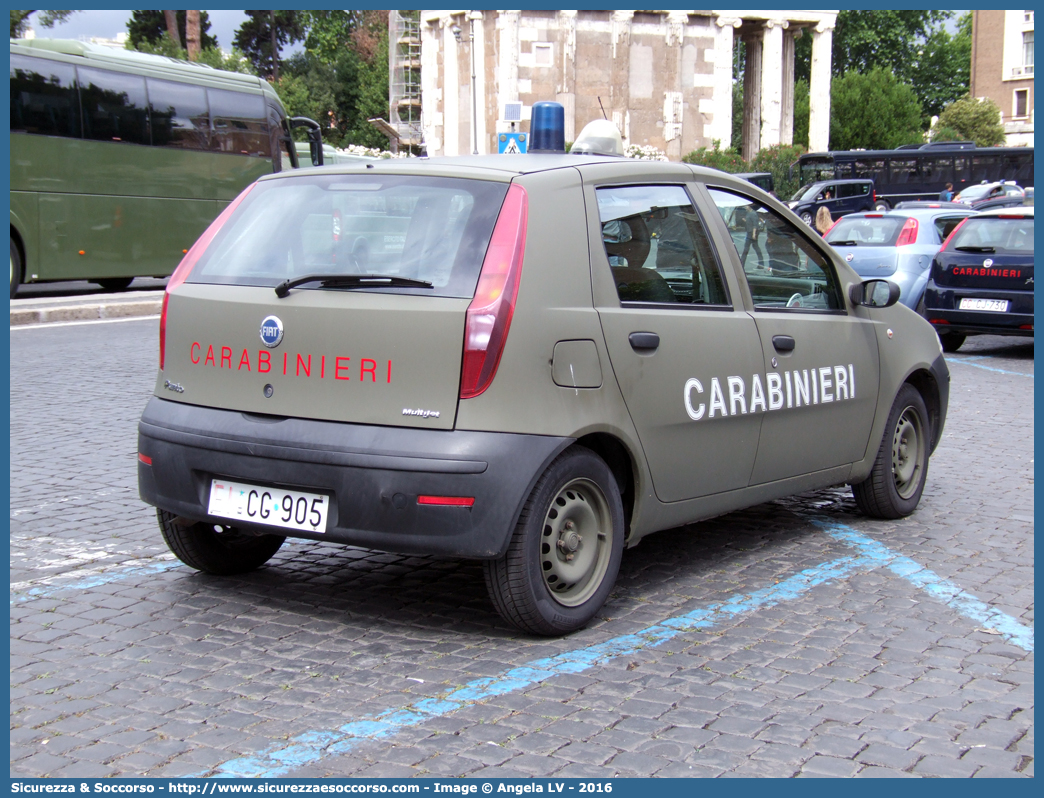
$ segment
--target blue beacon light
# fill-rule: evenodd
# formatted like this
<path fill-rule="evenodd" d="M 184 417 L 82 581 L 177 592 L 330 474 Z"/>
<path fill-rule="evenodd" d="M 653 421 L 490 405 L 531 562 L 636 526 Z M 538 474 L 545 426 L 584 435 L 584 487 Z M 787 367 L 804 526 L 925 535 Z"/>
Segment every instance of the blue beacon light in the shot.
<path fill-rule="evenodd" d="M 532 108 L 529 145 L 528 152 L 533 153 L 565 153 L 564 124 L 564 107 L 559 102 L 536 102 Z"/>

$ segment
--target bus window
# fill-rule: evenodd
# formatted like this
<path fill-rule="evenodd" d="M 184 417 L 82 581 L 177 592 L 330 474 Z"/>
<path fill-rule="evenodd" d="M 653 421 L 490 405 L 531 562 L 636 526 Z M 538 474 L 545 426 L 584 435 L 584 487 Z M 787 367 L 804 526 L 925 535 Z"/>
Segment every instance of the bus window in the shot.
<path fill-rule="evenodd" d="M 955 156 L 954 161 L 954 178 L 952 182 L 956 184 L 968 181 L 969 167 L 970 158 L 964 156 Z"/>
<path fill-rule="evenodd" d="M 197 150 L 209 150 L 209 119 L 205 89 L 191 85 L 148 78 L 147 83 L 152 125 L 152 145 Z"/>
<path fill-rule="evenodd" d="M 271 147 L 265 115 L 263 96 L 216 89 L 207 89 L 213 128 L 211 136 L 211 149 L 229 153 L 266 157 L 271 156 Z"/>
<path fill-rule="evenodd" d="M 890 164 L 890 182 L 893 184 L 899 184 L 916 183 L 920 181 L 919 163 L 919 159 L 915 158 L 892 158 Z"/>
<path fill-rule="evenodd" d="M 954 170 L 952 157 L 940 156 L 932 156 L 923 160 L 924 176 L 925 180 L 932 183 L 938 183 L 953 182 L 954 178 L 953 172 Z"/>
<path fill-rule="evenodd" d="M 75 68 L 69 65 L 11 54 L 11 130 L 44 135 L 81 138 L 81 131 L 79 109 L 75 79 Z"/>
<path fill-rule="evenodd" d="M 884 159 L 858 159 L 854 161 L 854 173 L 853 177 L 857 179 L 871 179 L 882 184 L 886 182 L 885 165 Z"/>
<path fill-rule="evenodd" d="M 1000 166 L 999 159 L 996 155 L 973 155 L 971 159 L 971 170 L 970 181 L 974 183 L 987 182 L 991 182 L 999 178 L 995 176 L 998 171 Z"/>
<path fill-rule="evenodd" d="M 84 139 L 150 144 L 145 79 L 141 77 L 80 66 L 78 70 L 83 115 Z"/>

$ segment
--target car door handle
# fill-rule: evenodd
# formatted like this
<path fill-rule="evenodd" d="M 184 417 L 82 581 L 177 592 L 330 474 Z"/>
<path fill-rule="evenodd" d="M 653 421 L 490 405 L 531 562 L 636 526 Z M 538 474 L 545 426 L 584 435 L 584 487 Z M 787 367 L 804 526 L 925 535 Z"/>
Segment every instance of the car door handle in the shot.
<path fill-rule="evenodd" d="M 629 341 L 632 348 L 639 353 L 652 353 L 658 348 L 660 341 L 658 334 L 651 332 L 632 332 L 629 336 Z"/>
<path fill-rule="evenodd" d="M 771 339 L 776 350 L 780 352 L 789 352 L 794 350 L 795 346 L 795 340 L 792 336 L 786 335 L 776 335 Z"/>

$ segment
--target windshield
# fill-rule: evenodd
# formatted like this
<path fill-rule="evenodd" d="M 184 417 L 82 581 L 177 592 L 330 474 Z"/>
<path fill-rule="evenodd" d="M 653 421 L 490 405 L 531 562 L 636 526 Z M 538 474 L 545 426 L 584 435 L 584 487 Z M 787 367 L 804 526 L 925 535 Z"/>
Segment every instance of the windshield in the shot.
<path fill-rule="evenodd" d="M 490 236 L 509 184 L 422 176 L 356 175 L 295 175 L 291 178 L 258 182 L 194 267 L 188 282 L 270 286 L 308 275 L 383 275 L 431 282 L 435 289 L 371 286 L 367 290 L 455 297 L 472 297 Z"/>
<path fill-rule="evenodd" d="M 790 201 L 798 201 L 804 198 L 806 194 L 812 194 L 813 184 L 806 184 L 799 189 L 791 198 Z"/>
<path fill-rule="evenodd" d="M 989 185 L 978 185 L 968 187 L 962 190 L 958 196 L 962 200 L 971 200 L 978 199 L 985 196 L 990 191 L 993 186 Z"/>
<path fill-rule="evenodd" d="M 894 246 L 905 221 L 905 217 L 893 216 L 878 216 L 874 217 L 842 217 L 829 232 L 825 239 L 830 245 L 847 246 L 866 246 L 885 247 Z"/>
<path fill-rule="evenodd" d="M 1032 255 L 1034 249 L 1033 238 L 1033 217 L 1017 218 L 974 216 L 969 218 L 956 234 L 949 248 L 959 250 L 963 247 L 973 250 L 986 249 L 999 253 L 1024 254 Z"/>

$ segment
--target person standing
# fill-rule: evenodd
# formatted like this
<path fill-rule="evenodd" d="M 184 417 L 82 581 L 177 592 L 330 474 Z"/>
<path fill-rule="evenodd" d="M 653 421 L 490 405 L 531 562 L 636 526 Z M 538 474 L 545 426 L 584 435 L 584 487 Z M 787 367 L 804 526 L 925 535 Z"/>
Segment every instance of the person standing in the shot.
<path fill-rule="evenodd" d="M 765 258 L 764 254 L 759 244 L 759 235 L 763 226 L 754 205 L 752 204 L 747 207 L 744 219 L 745 230 L 746 236 L 743 251 L 741 257 L 741 264 L 745 265 L 746 259 L 749 251 L 753 248 L 757 253 L 759 264 L 762 264 Z"/>
<path fill-rule="evenodd" d="M 940 194 L 939 199 L 944 202 L 949 202 L 953 200 L 954 193 L 953 192 L 953 185 L 951 182 L 947 182 L 944 189 Z"/>
<path fill-rule="evenodd" d="M 833 221 L 830 213 L 825 206 L 820 206 L 815 217 L 815 227 L 821 236 L 825 235 L 832 225 Z"/>

